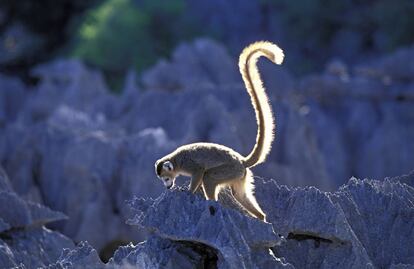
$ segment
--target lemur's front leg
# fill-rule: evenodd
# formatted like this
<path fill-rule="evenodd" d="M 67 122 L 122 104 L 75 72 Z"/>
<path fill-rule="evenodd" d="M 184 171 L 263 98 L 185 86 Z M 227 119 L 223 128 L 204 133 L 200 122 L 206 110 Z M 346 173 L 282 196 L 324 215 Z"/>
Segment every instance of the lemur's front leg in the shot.
<path fill-rule="evenodd" d="M 192 174 L 191 180 L 190 184 L 189 189 L 192 193 L 195 193 L 202 183 L 204 174 L 204 170 L 200 169 Z"/>

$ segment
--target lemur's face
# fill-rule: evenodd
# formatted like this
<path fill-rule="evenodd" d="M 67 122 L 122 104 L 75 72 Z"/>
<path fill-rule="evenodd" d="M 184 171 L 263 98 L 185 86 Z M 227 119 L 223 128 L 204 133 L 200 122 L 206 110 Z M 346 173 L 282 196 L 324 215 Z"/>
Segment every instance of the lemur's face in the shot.
<path fill-rule="evenodd" d="M 155 165 L 155 168 L 157 176 L 162 180 L 165 187 L 169 189 L 174 185 L 177 174 L 172 163 L 169 161 L 157 161 Z"/>

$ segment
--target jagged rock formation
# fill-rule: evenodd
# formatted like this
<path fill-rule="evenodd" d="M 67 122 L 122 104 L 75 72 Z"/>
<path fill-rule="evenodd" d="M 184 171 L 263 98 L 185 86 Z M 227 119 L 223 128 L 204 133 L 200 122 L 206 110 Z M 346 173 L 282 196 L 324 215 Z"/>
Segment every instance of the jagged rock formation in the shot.
<path fill-rule="evenodd" d="M 256 193 L 270 223 L 265 223 L 243 214 L 230 203 L 207 201 L 200 195 L 194 195 L 180 188 L 165 192 L 155 199 L 134 198 L 129 203 L 131 217 L 128 222 L 132 229 L 142 228 L 151 234 L 147 240 L 136 245 L 131 243 L 119 248 L 106 265 L 101 261 L 96 250 L 85 241 L 75 247 L 72 241 L 59 233 L 46 229 L 43 225 L 55 220 L 63 220 L 66 216 L 35 203 L 25 201 L 14 192 L 4 171 L 0 170 L 0 268 L 34 268 L 43 267 L 51 269 L 74 268 L 201 268 L 395 268 L 409 268 L 414 266 L 414 249 L 412 245 L 414 238 L 414 188 L 406 184 L 411 182 L 413 174 L 382 181 L 352 179 L 335 193 L 323 192 L 315 188 L 291 188 L 277 184 L 274 180 L 256 179 Z"/>
<path fill-rule="evenodd" d="M 74 244 L 71 240 L 59 233 L 46 229 L 43 225 L 52 222 L 66 219 L 64 214 L 51 210 L 39 204 L 26 201 L 19 197 L 13 190 L 7 176 L 0 166 L 0 268 L 37 268 L 46 266 L 56 261 L 59 257 L 63 248 L 73 248 Z"/>
<path fill-rule="evenodd" d="M 263 205 L 272 226 L 261 222 L 215 202 L 205 200 L 198 195 L 193 195 L 181 190 L 167 191 L 154 200 L 136 198 L 130 202 L 134 217 L 127 221 L 132 225 L 139 225 L 152 233 L 147 241 L 136 245 L 130 244 L 118 249 L 105 268 L 249 268 L 411 268 L 414 264 L 412 243 L 414 238 L 414 232 L 412 228 L 414 224 L 414 188 L 400 182 L 404 177 L 384 181 L 352 179 L 337 191 L 332 193 L 321 191 L 315 188 L 298 188 L 292 189 L 279 185 L 274 180 L 264 181 L 258 179 L 257 190 L 259 200 Z M 74 250 L 65 252 L 56 264 L 63 266 L 58 268 L 76 268 L 87 265 L 93 268 L 104 268 L 95 251 L 87 244 L 83 243 Z"/>
<path fill-rule="evenodd" d="M 274 254 L 297 268 L 386 268 L 394 266 L 414 265 L 414 250 L 411 246 L 414 239 L 414 232 L 411 228 L 414 224 L 414 189 L 396 179 L 388 179 L 384 181 L 352 179 L 347 184 L 334 193 L 325 193 L 315 188 L 300 188 L 290 189 L 273 181 L 264 182 L 257 180 L 257 196 L 276 232 L 282 235 L 283 240 L 272 247 Z M 176 240 L 187 240 L 203 242 L 214 248 L 225 257 L 224 261 L 231 261 L 223 267 L 234 265 L 234 268 L 277 268 L 277 263 L 261 264 L 250 263 L 249 257 L 257 257 L 256 254 L 240 253 L 241 246 L 230 242 L 246 242 L 253 250 L 255 246 L 270 247 L 271 240 L 265 238 L 272 234 L 267 229 L 241 224 L 250 221 L 246 217 L 235 220 L 233 210 L 217 207 L 216 203 L 201 201 L 187 193 L 165 193 L 152 203 L 135 200 L 133 207 L 141 210 L 131 222 L 152 230 L 160 237 Z M 244 236 L 246 228 L 252 231 L 253 237 L 240 240 L 239 236 Z M 231 245 L 230 251 L 240 251 L 235 256 L 227 254 Z M 233 261 L 230 257 L 244 257 L 238 259 L 239 263 Z M 232 234 L 228 240 L 226 234 Z M 215 208 L 212 215 L 211 206 Z M 260 261 L 266 261 L 261 256 Z M 217 232 L 221 236 L 214 236 Z"/>
<path fill-rule="evenodd" d="M 276 253 L 299 268 L 329 268 L 328 264 L 335 265 L 339 268 L 388 268 L 402 264 L 414 264 L 414 250 L 410 246 L 414 237 L 414 232 L 411 228 L 414 222 L 412 218 L 414 211 L 413 203 L 414 199 L 414 189 L 396 179 L 382 181 L 370 180 L 360 180 L 353 178 L 347 184 L 334 193 L 325 193 L 315 188 L 298 188 L 290 189 L 284 186 L 280 186 L 271 181 L 257 187 L 259 199 L 264 205 L 264 209 L 268 214 L 268 218 L 276 230 L 287 238 L 286 242 L 280 246 L 275 247 Z"/>
<path fill-rule="evenodd" d="M 169 239 L 174 241 L 205 245 L 216 253 L 218 268 L 274 268 L 283 267 L 282 263 L 269 254 L 269 248 L 275 246 L 281 240 L 273 233 L 271 225 L 245 216 L 235 211 L 221 207 L 217 202 L 205 201 L 203 197 L 193 195 L 186 191 L 163 192 L 163 194 L 154 201 L 136 199 L 132 201 L 131 206 L 135 212 L 135 217 L 129 220 L 129 224 L 138 225 L 152 232 L 160 237 Z"/>

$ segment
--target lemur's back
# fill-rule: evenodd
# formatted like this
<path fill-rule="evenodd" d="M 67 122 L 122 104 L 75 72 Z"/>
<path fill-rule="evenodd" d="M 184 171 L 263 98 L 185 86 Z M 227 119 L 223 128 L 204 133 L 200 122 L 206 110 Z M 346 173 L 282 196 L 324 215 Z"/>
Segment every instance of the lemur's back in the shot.
<path fill-rule="evenodd" d="M 186 152 L 187 156 L 194 162 L 203 166 L 203 168 L 208 169 L 213 167 L 217 167 L 221 165 L 233 162 L 242 164 L 243 157 L 240 154 L 228 147 L 221 145 L 213 143 L 194 143 L 192 144 L 188 144 L 178 148 L 176 152 Z"/>

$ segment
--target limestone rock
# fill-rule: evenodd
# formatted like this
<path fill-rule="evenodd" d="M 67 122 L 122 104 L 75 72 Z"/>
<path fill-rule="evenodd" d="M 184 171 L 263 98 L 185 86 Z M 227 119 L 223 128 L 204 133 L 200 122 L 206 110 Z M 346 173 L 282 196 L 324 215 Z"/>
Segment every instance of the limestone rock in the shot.
<path fill-rule="evenodd" d="M 269 254 L 269 248 L 280 243 L 280 239 L 273 231 L 271 225 L 250 217 L 245 216 L 235 210 L 223 207 L 216 202 L 208 201 L 197 195 L 193 195 L 186 191 L 175 190 L 171 192 L 167 191 L 155 200 L 134 199 L 130 204 L 136 215 L 128 221 L 129 224 L 141 226 L 160 237 L 180 242 L 192 242 L 206 245 L 214 249 L 218 257 L 218 268 L 282 268 L 284 264 Z"/>
<path fill-rule="evenodd" d="M 48 223 L 64 219 L 67 217 L 63 214 L 49 209 L 39 204 L 24 200 L 15 193 L 8 184 L 4 184 L 8 178 L 0 166 L 0 268 L 35 268 L 44 267 L 56 261 L 59 257 L 63 248 L 72 248 L 75 246 L 72 241 L 58 232 L 51 231 L 43 226 Z"/>

